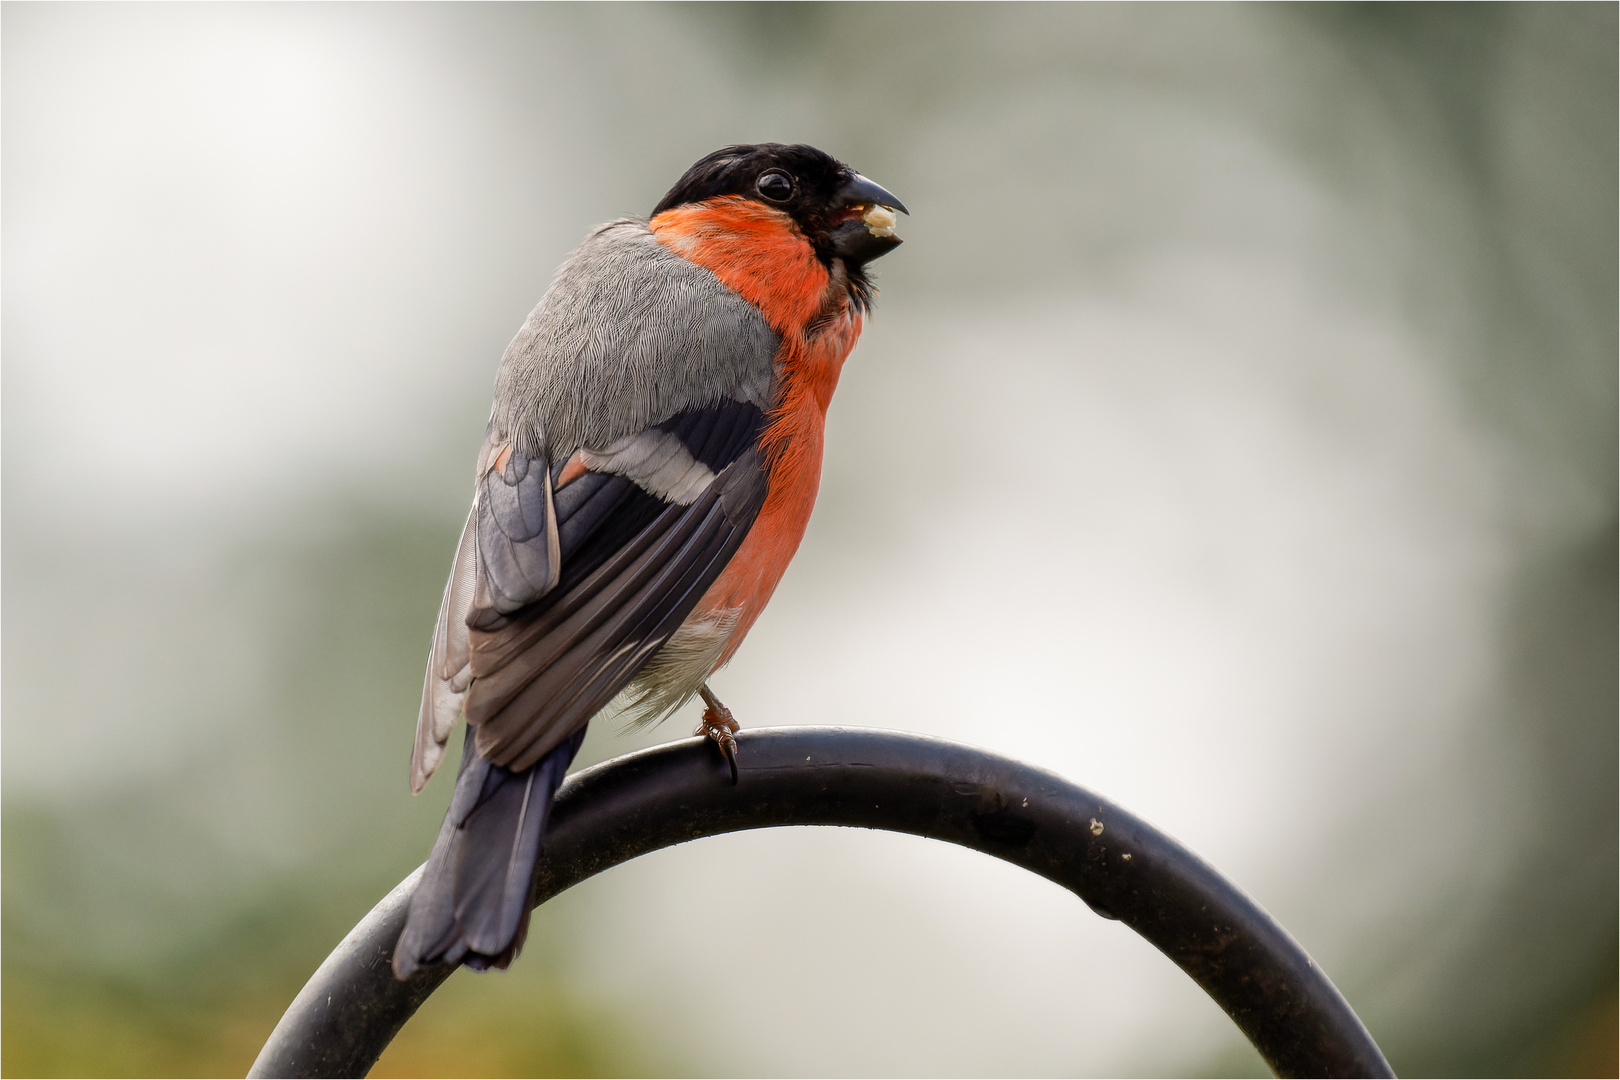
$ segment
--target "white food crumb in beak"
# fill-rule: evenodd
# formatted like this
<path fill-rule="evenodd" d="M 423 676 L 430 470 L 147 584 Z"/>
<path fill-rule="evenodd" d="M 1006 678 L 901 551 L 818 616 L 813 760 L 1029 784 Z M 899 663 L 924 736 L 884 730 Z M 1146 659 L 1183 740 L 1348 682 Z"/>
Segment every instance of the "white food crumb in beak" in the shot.
<path fill-rule="evenodd" d="M 864 214 L 862 219 L 868 227 L 870 233 L 875 236 L 882 237 L 893 237 L 896 218 L 892 211 L 881 206 L 874 205 Z"/>

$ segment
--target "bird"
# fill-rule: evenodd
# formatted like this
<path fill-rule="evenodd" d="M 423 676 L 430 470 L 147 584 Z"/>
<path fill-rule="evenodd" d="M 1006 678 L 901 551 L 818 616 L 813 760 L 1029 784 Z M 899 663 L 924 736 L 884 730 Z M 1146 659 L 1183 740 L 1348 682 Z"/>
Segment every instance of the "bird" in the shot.
<path fill-rule="evenodd" d="M 737 721 L 708 685 L 760 616 L 802 540 L 819 489 L 826 410 L 876 294 L 867 264 L 898 247 L 895 212 L 910 214 L 895 195 L 811 145 L 764 143 L 726 146 L 694 162 L 646 218 L 628 217 L 599 226 L 569 255 L 501 358 L 486 434 L 476 459 L 473 497 L 433 632 L 410 769 L 411 791 L 418 794 L 440 764 L 458 720 L 466 721 L 460 772 L 391 961 L 401 981 L 430 965 L 507 968 L 527 936 L 531 886 L 553 800 L 594 716 L 607 713 L 641 725 L 656 723 L 697 696 L 705 706 L 697 732 L 713 742 L 737 783 Z"/>

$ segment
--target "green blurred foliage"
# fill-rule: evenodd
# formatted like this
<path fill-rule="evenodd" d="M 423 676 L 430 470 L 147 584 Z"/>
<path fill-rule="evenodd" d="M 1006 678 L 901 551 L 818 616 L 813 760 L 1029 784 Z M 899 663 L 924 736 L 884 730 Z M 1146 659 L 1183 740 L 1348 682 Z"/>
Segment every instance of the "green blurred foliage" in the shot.
<path fill-rule="evenodd" d="M 125 790 L 63 809 L 7 804 L 3 824 L 3 1072 L 15 1076 L 208 1076 L 244 1074 L 286 1004 L 334 943 L 422 857 L 443 811 L 442 801 L 408 796 L 397 719 L 414 711 L 421 637 L 435 613 L 443 550 L 455 540 L 454 528 L 355 509 L 314 508 L 300 520 L 342 523 L 320 536 L 286 537 L 237 553 L 219 572 L 233 582 L 255 581 L 273 667 L 287 675 L 258 718 L 266 732 L 223 761 L 208 748 L 175 765 L 175 781 L 160 789 Z M 620 1036 L 621 1019 L 571 993 L 552 960 L 560 929 L 542 916 L 515 971 L 488 978 L 456 978 L 431 1001 L 379 1065 L 376 1075 L 618 1075 L 679 1072 L 675 1062 L 642 1060 Z M 300 771 L 300 806 L 280 809 L 292 849 L 276 872 L 252 867 L 215 828 L 220 813 L 255 815 L 253 783 L 279 766 Z"/>

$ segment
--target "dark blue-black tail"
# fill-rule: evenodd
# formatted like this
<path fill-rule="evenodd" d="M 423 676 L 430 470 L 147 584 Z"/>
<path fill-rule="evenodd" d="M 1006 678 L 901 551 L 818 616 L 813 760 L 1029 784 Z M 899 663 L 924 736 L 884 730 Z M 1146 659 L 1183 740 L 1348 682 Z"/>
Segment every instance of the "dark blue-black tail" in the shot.
<path fill-rule="evenodd" d="M 528 926 L 530 884 L 554 796 L 583 741 L 584 727 L 527 770 L 515 773 L 493 765 L 477 753 L 469 725 L 460 772 L 450 806 L 409 909 L 407 923 L 396 946 L 392 963 L 396 977 L 404 979 L 427 964 L 458 963 L 477 969 L 507 966 L 521 947 Z"/>

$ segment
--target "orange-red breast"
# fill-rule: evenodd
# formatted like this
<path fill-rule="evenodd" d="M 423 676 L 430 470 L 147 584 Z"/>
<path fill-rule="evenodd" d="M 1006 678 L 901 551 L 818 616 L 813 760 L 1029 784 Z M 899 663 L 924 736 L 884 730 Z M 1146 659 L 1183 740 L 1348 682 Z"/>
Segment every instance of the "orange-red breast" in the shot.
<path fill-rule="evenodd" d="M 873 294 L 864 266 L 898 245 L 892 210 L 906 210 L 890 193 L 819 150 L 801 145 L 728 146 L 695 163 L 645 220 L 626 219 L 598 227 L 571 256 L 503 356 L 485 441 L 476 460 L 474 503 L 461 539 L 433 638 L 410 774 L 418 791 L 440 762 L 457 717 L 467 720 L 467 738 L 455 792 L 395 950 L 393 968 L 401 979 L 430 962 L 505 967 L 522 943 L 530 884 L 551 802 L 593 716 L 611 706 L 637 722 L 653 723 L 698 694 L 707 702 L 703 728 L 725 751 L 736 779 L 734 721 L 705 683 L 732 656 L 768 601 L 802 539 L 819 487 L 826 410 Z"/>

